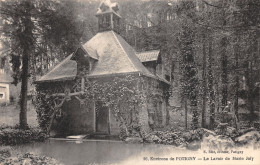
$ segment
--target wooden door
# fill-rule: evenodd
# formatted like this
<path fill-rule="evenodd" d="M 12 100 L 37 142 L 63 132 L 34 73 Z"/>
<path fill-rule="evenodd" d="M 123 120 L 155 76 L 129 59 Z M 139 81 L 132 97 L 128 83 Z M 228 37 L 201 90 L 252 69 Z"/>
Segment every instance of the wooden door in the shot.
<path fill-rule="evenodd" d="M 96 133 L 105 134 L 109 134 L 109 111 L 108 107 L 104 106 L 101 102 L 97 102 L 96 107 Z"/>

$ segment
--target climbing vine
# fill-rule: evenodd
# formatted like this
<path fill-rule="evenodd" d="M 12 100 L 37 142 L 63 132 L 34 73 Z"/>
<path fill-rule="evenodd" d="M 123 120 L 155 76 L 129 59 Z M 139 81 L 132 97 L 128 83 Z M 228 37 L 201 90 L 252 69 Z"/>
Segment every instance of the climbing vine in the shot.
<path fill-rule="evenodd" d="M 45 84 L 37 84 L 37 93 L 36 104 L 39 124 L 43 130 L 49 133 L 54 118 L 58 118 L 62 113 L 61 107 L 64 102 L 69 101 L 74 97 L 79 100 L 80 104 L 85 104 L 88 100 L 101 101 L 106 106 L 110 109 L 115 118 L 120 124 L 121 132 L 127 135 L 132 134 L 141 133 L 141 127 L 138 116 L 139 110 L 141 106 L 145 104 L 146 96 L 145 89 L 140 85 L 144 83 L 142 78 L 134 75 L 128 75 L 126 76 L 119 76 L 111 78 L 107 78 L 110 80 L 105 81 L 101 79 L 90 79 L 84 78 L 84 81 L 80 81 L 80 78 L 79 78 L 72 82 L 55 82 Z M 84 86 L 83 90 L 79 90 L 82 86 L 81 82 L 84 82 Z M 130 120 L 129 114 L 132 115 Z"/>
<path fill-rule="evenodd" d="M 143 84 L 143 79 L 140 78 L 133 75 L 129 75 L 122 77 L 115 77 L 110 81 L 106 81 L 102 83 L 94 82 L 92 84 L 93 89 L 95 92 L 94 99 L 104 102 L 106 106 L 110 108 L 117 121 L 119 121 L 121 130 L 121 134 L 128 136 L 131 135 L 136 134 L 142 135 L 141 125 L 138 117 L 139 115 L 139 111 L 145 103 L 146 99 L 145 91 L 141 87 L 142 82 Z"/>
<path fill-rule="evenodd" d="M 161 84 L 153 79 L 145 78 L 141 76 L 133 75 L 126 75 L 122 76 L 118 76 L 99 78 L 78 77 L 73 81 L 60 82 L 42 83 L 37 85 L 37 95 L 36 104 L 39 124 L 43 130 L 49 133 L 54 119 L 62 118 L 62 104 L 69 101 L 73 98 L 77 99 L 82 106 L 86 106 L 87 102 L 91 100 L 97 102 L 102 102 L 103 105 L 109 108 L 111 113 L 119 124 L 122 137 L 123 136 L 143 136 L 144 132 L 140 118 L 140 114 L 139 114 L 143 107 L 147 106 L 147 101 L 149 97 L 153 102 L 157 102 L 163 97 L 167 97 L 167 93 L 163 93 L 164 89 L 158 85 Z M 97 108 L 95 113 L 99 114 Z"/>

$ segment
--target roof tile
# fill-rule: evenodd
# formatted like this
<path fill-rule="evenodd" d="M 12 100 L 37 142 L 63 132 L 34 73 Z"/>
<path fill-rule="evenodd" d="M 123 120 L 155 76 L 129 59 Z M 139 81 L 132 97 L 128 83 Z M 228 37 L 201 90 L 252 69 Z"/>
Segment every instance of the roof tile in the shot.
<path fill-rule="evenodd" d="M 72 60 L 70 60 L 72 56 L 72 54 L 67 57 L 50 71 L 45 75 L 41 77 L 38 81 L 38 82 L 45 81 L 51 81 L 69 79 L 74 79 L 77 73 L 77 65 L 76 61 Z"/>
<path fill-rule="evenodd" d="M 159 56 L 160 50 L 153 50 L 151 51 L 140 52 L 136 53 L 136 54 L 140 61 L 142 62 L 157 61 Z"/>
<path fill-rule="evenodd" d="M 95 36 L 82 46 L 91 55 L 94 51 L 98 56 L 98 60 L 96 64 L 88 76 L 96 76 L 116 74 L 137 72 L 150 77 L 156 77 L 144 67 L 136 55 L 132 47 L 119 35 L 112 31 L 106 31 L 96 34 Z M 42 77 L 40 78 L 38 82 L 45 81 L 54 81 L 66 79 L 74 79 L 77 73 L 77 66 L 76 62 L 70 59 L 73 56 L 71 55 L 66 58 L 52 70 Z"/>

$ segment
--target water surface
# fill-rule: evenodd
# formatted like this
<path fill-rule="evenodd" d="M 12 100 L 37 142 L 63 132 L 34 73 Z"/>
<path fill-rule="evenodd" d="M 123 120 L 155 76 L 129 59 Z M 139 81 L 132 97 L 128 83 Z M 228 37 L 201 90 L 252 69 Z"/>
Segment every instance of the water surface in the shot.
<path fill-rule="evenodd" d="M 97 140 L 90 140 L 84 141 L 80 143 L 73 141 L 59 140 L 55 140 L 51 139 L 43 143 L 35 143 L 19 146 L 15 149 L 19 153 L 24 153 L 28 152 L 39 155 L 43 155 L 54 158 L 65 164 L 71 165 L 72 164 L 120 164 L 131 157 L 134 157 L 141 160 L 143 159 L 143 155 L 148 156 L 152 156 L 156 157 L 157 156 L 166 154 L 170 152 L 178 152 L 182 149 L 177 149 L 172 146 L 152 144 L 135 144 L 127 143 L 119 141 Z"/>

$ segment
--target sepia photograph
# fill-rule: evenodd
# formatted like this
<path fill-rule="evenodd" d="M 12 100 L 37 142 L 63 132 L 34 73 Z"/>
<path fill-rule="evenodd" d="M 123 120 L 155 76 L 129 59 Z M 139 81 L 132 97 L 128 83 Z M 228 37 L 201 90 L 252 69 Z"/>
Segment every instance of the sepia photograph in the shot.
<path fill-rule="evenodd" d="M 260 0 L 0 0 L 0 165 L 165 165 L 260 165 Z"/>

